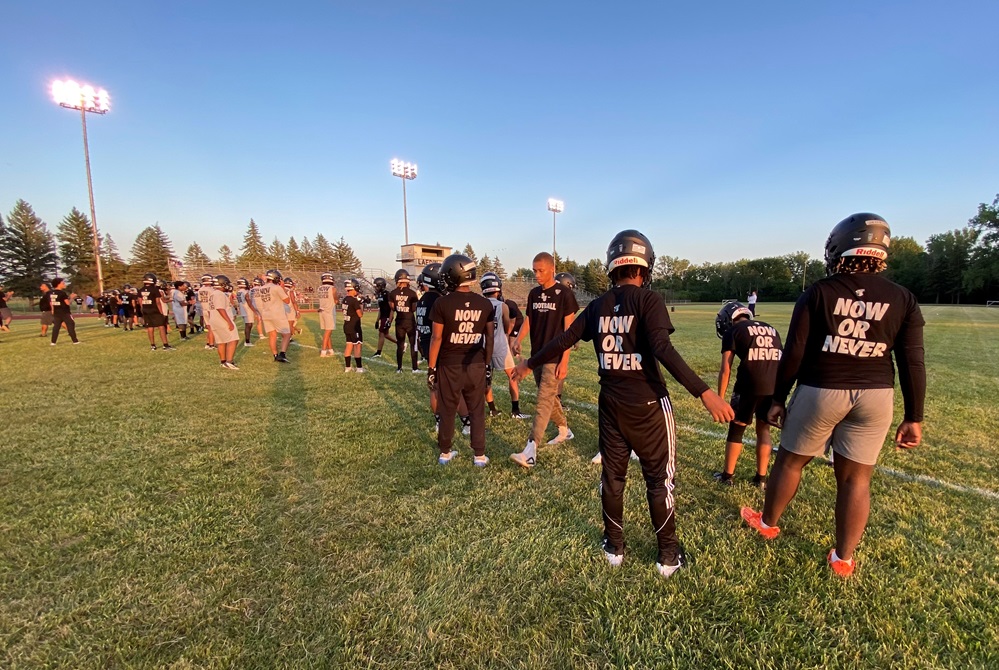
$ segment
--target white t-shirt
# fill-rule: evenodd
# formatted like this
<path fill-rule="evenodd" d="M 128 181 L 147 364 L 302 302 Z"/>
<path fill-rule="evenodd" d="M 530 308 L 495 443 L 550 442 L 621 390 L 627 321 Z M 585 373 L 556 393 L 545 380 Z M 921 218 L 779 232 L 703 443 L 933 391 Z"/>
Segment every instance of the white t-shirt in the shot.
<path fill-rule="evenodd" d="M 254 304 L 265 319 L 280 320 L 287 320 L 284 300 L 288 298 L 288 294 L 283 286 L 277 284 L 269 283 L 257 288 L 254 297 L 253 295 Z"/>

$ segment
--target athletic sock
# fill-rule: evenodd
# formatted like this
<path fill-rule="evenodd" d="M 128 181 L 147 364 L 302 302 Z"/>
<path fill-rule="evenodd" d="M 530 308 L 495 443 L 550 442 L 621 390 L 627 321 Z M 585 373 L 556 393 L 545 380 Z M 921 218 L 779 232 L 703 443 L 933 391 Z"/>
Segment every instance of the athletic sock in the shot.
<path fill-rule="evenodd" d="M 516 414 L 520 414 L 519 404 L 519 400 L 513 400 L 512 403 L 512 413 Z"/>
<path fill-rule="evenodd" d="M 349 369 L 351 365 L 351 360 L 349 356 L 345 356 L 344 359 L 345 363 L 345 367 Z"/>
<path fill-rule="evenodd" d="M 770 526 L 764 522 L 761 514 L 760 523 L 762 528 L 767 529 L 772 527 Z"/>
<path fill-rule="evenodd" d="M 362 358 L 360 357 L 356 357 L 354 358 L 356 365 L 357 369 L 361 369 L 363 366 Z"/>
<path fill-rule="evenodd" d="M 496 409 L 495 402 L 493 401 L 488 401 L 488 406 L 491 411 L 497 411 Z"/>
<path fill-rule="evenodd" d="M 840 558 L 837 553 L 835 549 L 833 549 L 830 559 L 830 563 L 834 563 L 838 561 L 843 561 L 850 565 L 854 564 L 853 563 L 853 559 L 846 561 Z"/>

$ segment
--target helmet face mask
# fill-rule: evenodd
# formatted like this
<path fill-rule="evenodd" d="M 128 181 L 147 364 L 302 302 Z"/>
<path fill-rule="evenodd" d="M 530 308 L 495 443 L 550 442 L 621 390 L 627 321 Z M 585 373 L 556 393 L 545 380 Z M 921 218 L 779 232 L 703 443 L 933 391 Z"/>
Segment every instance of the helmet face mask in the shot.
<path fill-rule="evenodd" d="M 493 273 L 487 273 L 480 279 L 480 287 L 483 294 L 488 296 L 497 295 L 502 291 L 502 283 L 498 276 Z"/>
<path fill-rule="evenodd" d="M 612 240 L 607 249 L 605 270 L 610 277 L 617 268 L 629 266 L 637 266 L 646 269 L 642 286 L 647 288 L 651 281 L 651 273 L 655 263 L 655 256 L 652 245 L 648 238 L 637 230 L 630 229 L 618 233 Z"/>
<path fill-rule="evenodd" d="M 851 257 L 868 258 L 884 263 L 887 259 L 891 235 L 890 227 L 883 218 L 874 213 L 858 213 L 846 218 L 834 227 L 826 241 L 824 252 L 827 274 L 835 274 L 842 259 Z"/>
<path fill-rule="evenodd" d="M 325 285 L 335 285 L 335 279 L 332 273 L 327 272 L 322 274 L 321 279 L 321 283 Z"/>
<path fill-rule="evenodd" d="M 719 310 L 715 320 L 716 334 L 718 338 L 723 338 L 725 334 L 734 324 L 737 319 L 743 317 L 753 319 L 752 311 L 737 300 L 726 304 Z"/>
<path fill-rule="evenodd" d="M 153 273 L 145 273 L 142 280 L 144 285 L 155 285 L 157 282 L 157 276 Z M 126 289 L 131 288 L 127 283 L 124 288 Z"/>
<path fill-rule="evenodd" d="M 410 274 L 404 269 L 400 269 L 395 273 L 394 277 L 394 281 L 397 286 L 401 284 L 409 284 L 411 280 Z"/>
<path fill-rule="evenodd" d="M 229 279 L 226 275 L 218 274 L 213 279 L 213 286 L 220 289 L 224 291 L 229 291 L 233 288 Z"/>
<path fill-rule="evenodd" d="M 440 271 L 440 277 L 445 288 L 449 291 L 456 291 L 459 287 L 469 285 L 476 280 L 477 265 L 470 257 L 460 254 L 452 254 L 442 263 Z"/>
<path fill-rule="evenodd" d="M 252 285 L 256 287 L 264 286 L 263 285 L 264 281 L 259 278 L 260 277 L 255 277 L 252 281 Z"/>
<path fill-rule="evenodd" d="M 250 286 L 245 278 L 239 278 L 237 281 L 237 287 L 241 289 L 246 289 Z"/>
<path fill-rule="evenodd" d="M 351 278 L 344 281 L 344 287 L 345 291 L 350 292 L 360 293 L 360 283 L 358 279 L 354 278 Z"/>
<path fill-rule="evenodd" d="M 387 288 L 387 282 L 385 278 L 381 277 L 378 277 L 373 280 L 373 284 L 378 291 L 385 291 Z"/>

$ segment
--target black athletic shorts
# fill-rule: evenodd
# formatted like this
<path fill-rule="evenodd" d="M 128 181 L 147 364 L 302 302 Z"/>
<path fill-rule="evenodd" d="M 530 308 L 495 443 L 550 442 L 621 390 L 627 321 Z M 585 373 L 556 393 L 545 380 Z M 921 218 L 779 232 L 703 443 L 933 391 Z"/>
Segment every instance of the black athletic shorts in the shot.
<path fill-rule="evenodd" d="M 735 422 L 748 425 L 751 424 L 754 416 L 759 421 L 766 423 L 767 419 L 767 414 L 771 406 L 773 397 L 772 395 L 760 396 L 750 393 L 742 393 L 737 391 L 733 393 L 731 400 L 731 405 L 735 413 Z"/>
<path fill-rule="evenodd" d="M 376 320 L 376 328 L 378 332 L 385 334 L 389 333 L 390 323 L 390 318 L 380 318 Z"/>
<path fill-rule="evenodd" d="M 167 326 L 167 317 L 160 312 L 149 312 L 143 311 L 141 315 L 143 323 L 146 328 L 155 328 Z"/>
<path fill-rule="evenodd" d="M 344 330 L 345 340 L 346 344 L 362 343 L 363 341 L 362 331 L 360 327 L 349 330 Z"/>

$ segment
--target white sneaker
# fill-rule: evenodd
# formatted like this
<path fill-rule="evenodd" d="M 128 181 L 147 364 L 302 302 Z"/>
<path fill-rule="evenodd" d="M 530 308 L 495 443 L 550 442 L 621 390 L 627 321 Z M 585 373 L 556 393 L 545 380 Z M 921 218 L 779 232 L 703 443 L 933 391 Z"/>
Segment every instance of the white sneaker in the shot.
<path fill-rule="evenodd" d="M 441 465 L 446 465 L 450 463 L 457 455 L 457 451 L 453 449 L 448 452 L 439 454 L 438 463 Z"/>
<path fill-rule="evenodd" d="M 522 467 L 531 468 L 535 466 L 536 462 L 536 444 L 532 441 L 528 441 L 527 445 L 522 452 L 511 454 L 510 459 Z"/>
<path fill-rule="evenodd" d="M 396 370 L 396 374 L 400 374 L 404 372 L 403 371 L 401 368 L 399 368 Z"/>
<path fill-rule="evenodd" d="M 243 346 L 246 347 L 251 347 L 256 346 L 251 342 L 245 342 L 244 340 Z"/>
<path fill-rule="evenodd" d="M 320 358 L 325 358 L 327 357 L 327 353 L 326 350 L 320 350 Z"/>
<path fill-rule="evenodd" d="M 599 451 L 591 460 L 591 464 L 601 465 L 602 463 L 602 455 Z"/>
<path fill-rule="evenodd" d="M 559 432 L 557 436 L 546 443 L 549 445 L 556 445 L 573 439 L 574 436 L 571 430 L 566 426 L 564 427 L 559 427 Z"/>
<path fill-rule="evenodd" d="M 222 367 L 232 370 L 237 370 L 241 369 L 238 366 L 233 363 L 229 362 L 224 362 L 223 364 L 222 362 Z"/>
<path fill-rule="evenodd" d="M 483 455 L 484 456 L 475 456 L 473 460 L 474 466 L 482 468 L 487 466 L 490 460 L 487 456 Z"/>
<path fill-rule="evenodd" d="M 412 369 L 412 374 L 421 374 L 425 373 L 425 371 L 421 369 L 414 369 L 413 371 Z"/>
<path fill-rule="evenodd" d="M 353 370 L 349 367 L 346 367 L 345 369 L 345 373 L 351 373 L 352 371 Z"/>
<path fill-rule="evenodd" d="M 362 368 L 357 368 L 356 371 L 356 373 L 360 374 L 364 374 L 366 373 L 366 369 Z"/>
<path fill-rule="evenodd" d="M 464 425 L 462 429 L 462 435 L 468 436 L 470 435 L 471 429 L 470 424 L 468 425 Z"/>
<path fill-rule="evenodd" d="M 640 459 L 639 457 L 635 451 L 631 451 L 630 458 L 634 461 L 639 461 Z"/>
<path fill-rule="evenodd" d="M 511 418 L 518 420 L 523 420 L 531 418 L 531 416 L 523 413 L 511 413 Z"/>
<path fill-rule="evenodd" d="M 657 562 L 656 565 L 657 570 L 662 577 L 668 578 L 683 568 L 683 561 L 678 556 L 677 565 L 664 565 Z"/>
<path fill-rule="evenodd" d="M 605 551 L 604 554 L 605 558 L 608 562 L 611 567 L 618 567 L 623 564 L 624 556 L 623 554 L 613 554 Z"/>

